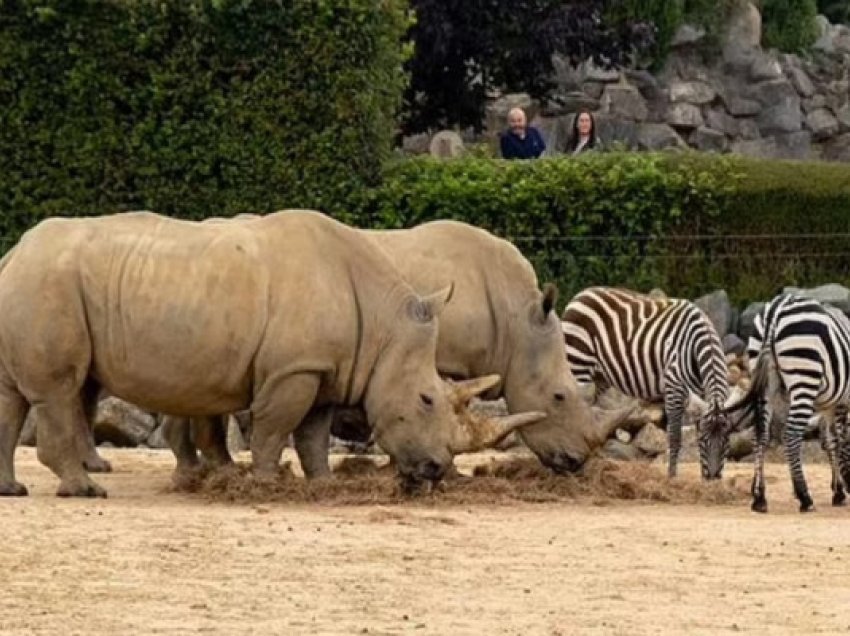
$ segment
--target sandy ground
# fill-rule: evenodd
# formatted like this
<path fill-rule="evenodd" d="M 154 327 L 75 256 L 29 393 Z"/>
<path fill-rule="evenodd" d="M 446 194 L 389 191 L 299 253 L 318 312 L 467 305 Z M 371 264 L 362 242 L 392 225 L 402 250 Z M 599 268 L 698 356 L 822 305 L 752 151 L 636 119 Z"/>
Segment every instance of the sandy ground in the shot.
<path fill-rule="evenodd" d="M 830 507 L 828 467 L 808 466 L 807 474 L 819 509 L 808 516 L 797 513 L 784 466 L 769 465 L 771 513 L 763 517 L 750 512 L 747 505 L 705 506 L 635 503 L 520 504 L 490 507 L 444 506 L 344 507 L 210 503 L 198 496 L 168 492 L 172 460 L 166 451 L 106 450 L 117 472 L 97 478 L 111 493 L 108 500 L 61 500 L 53 496 L 58 481 L 38 463 L 31 448 L 18 450 L 19 477 L 30 489 L 30 498 L 0 500 L 0 634 L 523 634 L 717 634 L 739 632 L 778 634 L 850 633 L 850 510 Z M 732 465 L 728 473 L 749 475 L 750 465 Z M 696 479 L 696 465 L 684 465 L 685 478 Z"/>

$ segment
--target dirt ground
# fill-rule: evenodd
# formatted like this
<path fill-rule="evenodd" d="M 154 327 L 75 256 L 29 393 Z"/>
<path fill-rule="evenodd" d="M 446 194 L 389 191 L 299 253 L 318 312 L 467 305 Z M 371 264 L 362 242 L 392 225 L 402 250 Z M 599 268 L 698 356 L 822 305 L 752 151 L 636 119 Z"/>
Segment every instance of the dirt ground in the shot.
<path fill-rule="evenodd" d="M 200 496 L 170 492 L 171 457 L 164 451 L 107 449 L 117 472 L 96 478 L 110 490 L 108 500 L 61 500 L 52 495 L 58 482 L 36 459 L 33 449 L 18 450 L 19 478 L 30 488 L 30 497 L 0 500 L 0 634 L 536 634 L 714 634 L 747 632 L 765 634 L 850 634 L 850 510 L 830 507 L 828 466 L 806 467 L 818 511 L 804 516 L 797 512 L 784 465 L 769 465 L 769 515 L 751 514 L 746 502 L 733 505 L 686 505 L 600 500 L 553 504 L 350 506 L 212 503 Z M 730 465 L 728 475 L 748 480 L 751 465 Z M 684 465 L 685 479 L 697 480 L 697 465 Z M 482 461 L 481 456 L 465 456 L 464 469 Z"/>

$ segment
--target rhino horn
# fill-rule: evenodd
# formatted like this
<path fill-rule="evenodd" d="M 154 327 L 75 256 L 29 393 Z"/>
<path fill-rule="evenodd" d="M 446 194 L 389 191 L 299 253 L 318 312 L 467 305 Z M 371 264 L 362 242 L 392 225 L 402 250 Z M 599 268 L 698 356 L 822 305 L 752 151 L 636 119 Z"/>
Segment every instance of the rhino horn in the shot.
<path fill-rule="evenodd" d="M 473 398 L 485 392 L 498 385 L 502 378 L 497 374 L 492 374 L 485 376 L 451 383 L 451 398 L 454 403 L 458 405 L 465 405 Z"/>
<path fill-rule="evenodd" d="M 476 452 L 489 448 L 499 443 L 512 432 L 524 426 L 535 423 L 547 417 L 546 413 L 536 411 L 486 418 L 464 411 L 459 416 L 459 429 L 451 449 L 454 454 Z"/>
<path fill-rule="evenodd" d="M 632 414 L 637 406 L 636 404 L 631 404 L 621 408 L 615 409 L 609 409 L 593 408 L 594 420 L 595 427 L 599 434 L 602 443 L 615 433 L 616 429 Z"/>

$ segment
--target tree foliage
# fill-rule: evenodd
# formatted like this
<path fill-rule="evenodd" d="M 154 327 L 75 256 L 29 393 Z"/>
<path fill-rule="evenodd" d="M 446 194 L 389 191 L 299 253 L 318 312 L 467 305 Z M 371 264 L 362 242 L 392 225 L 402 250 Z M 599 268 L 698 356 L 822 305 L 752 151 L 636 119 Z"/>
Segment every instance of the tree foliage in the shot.
<path fill-rule="evenodd" d="M 773 47 L 786 52 L 802 52 L 806 50 L 816 41 L 818 33 L 815 18 L 817 14 L 816 0 L 762 0 L 763 36 L 763 44 L 768 47 Z"/>
<path fill-rule="evenodd" d="M 404 130 L 411 132 L 456 125 L 481 129 L 487 93 L 496 88 L 528 92 L 540 97 L 551 87 L 552 55 L 558 53 L 575 63 L 591 58 L 602 67 L 622 66 L 634 51 L 643 49 L 652 42 L 654 29 L 649 23 L 629 20 L 616 21 L 604 19 L 613 0 L 411 0 L 416 13 L 416 22 L 410 34 L 415 44 L 414 53 L 409 63 L 411 82 L 406 94 Z"/>

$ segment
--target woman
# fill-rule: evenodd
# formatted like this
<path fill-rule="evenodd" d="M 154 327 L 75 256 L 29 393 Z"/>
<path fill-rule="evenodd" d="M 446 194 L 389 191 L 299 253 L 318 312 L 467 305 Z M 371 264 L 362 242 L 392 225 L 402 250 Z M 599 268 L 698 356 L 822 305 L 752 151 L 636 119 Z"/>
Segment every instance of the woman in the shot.
<path fill-rule="evenodd" d="M 595 121 L 590 111 L 586 110 L 580 110 L 576 115 L 573 121 L 573 127 L 572 134 L 569 140 L 567 150 L 573 155 L 577 155 L 588 150 L 601 149 L 601 142 L 597 139 Z"/>

